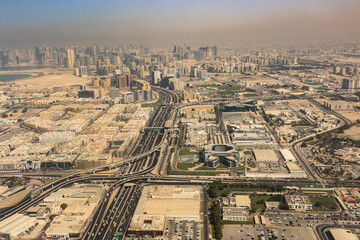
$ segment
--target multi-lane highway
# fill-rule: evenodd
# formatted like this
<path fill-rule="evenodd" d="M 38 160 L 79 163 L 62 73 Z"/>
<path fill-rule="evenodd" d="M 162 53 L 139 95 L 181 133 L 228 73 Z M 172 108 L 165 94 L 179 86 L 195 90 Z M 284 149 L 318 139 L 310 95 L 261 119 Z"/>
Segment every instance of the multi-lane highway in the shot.
<path fill-rule="evenodd" d="M 134 175 L 139 176 L 143 176 L 153 170 L 158 164 L 160 158 L 160 151 L 156 151 L 140 158 L 138 161 L 132 163 L 124 173 L 118 176 L 126 179 L 114 184 L 108 192 L 111 195 L 107 204 L 103 203 L 98 210 L 95 216 L 95 221 L 90 223 L 88 229 L 83 236 L 83 239 L 112 239 L 115 233 L 122 235 L 117 235 L 117 238 L 123 238 L 130 223 L 130 217 L 135 209 L 137 200 L 140 195 L 140 185 L 136 184 L 130 185 L 124 185 L 124 182 L 133 180 Z M 161 93 L 164 94 L 164 101 L 165 105 L 158 106 L 155 110 L 155 112 L 151 117 L 146 128 L 134 147 L 129 156 L 135 156 L 151 150 L 165 140 L 166 136 L 165 124 L 173 109 L 171 105 L 178 102 L 177 95 L 170 91 L 161 90 Z M 130 175 L 132 178 L 124 178 Z"/>
<path fill-rule="evenodd" d="M 95 175 L 96 173 L 126 165 L 128 166 L 125 174 L 121 174 L 115 173 L 119 178 L 123 178 L 128 175 L 133 175 L 134 173 L 141 174 L 145 174 L 151 171 L 156 166 L 159 155 L 160 154 L 159 149 L 164 141 L 166 134 L 166 130 L 161 129 L 157 131 L 146 130 L 139 140 L 139 144 L 135 145 L 135 149 L 130 156 L 122 161 L 109 164 L 99 167 L 76 172 L 59 178 L 54 181 L 39 188 L 39 195 L 32 199 L 23 202 L 17 206 L 0 215 L 0 220 L 10 216 L 15 213 L 26 210 L 27 208 L 40 202 L 47 196 L 58 189 L 71 185 L 75 182 L 79 182 L 91 179 L 98 179 L 99 177 Z M 148 126 L 157 126 L 162 127 L 165 123 L 168 115 L 172 109 L 171 105 L 178 102 L 177 96 L 174 92 L 167 90 L 161 90 L 162 94 L 164 94 L 164 104 L 155 109 L 154 113 L 149 121 Z"/>

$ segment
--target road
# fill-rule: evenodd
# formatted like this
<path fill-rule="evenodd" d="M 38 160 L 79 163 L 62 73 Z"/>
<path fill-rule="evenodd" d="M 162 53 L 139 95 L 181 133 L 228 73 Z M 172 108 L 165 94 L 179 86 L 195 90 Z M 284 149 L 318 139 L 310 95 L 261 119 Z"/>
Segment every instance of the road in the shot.
<path fill-rule="evenodd" d="M 113 194 L 112 192 L 120 188 L 113 201 L 111 200 L 106 204 L 102 204 L 95 216 L 95 221 L 90 223 L 82 239 L 112 239 L 115 233 L 120 234 L 116 238 L 121 240 L 125 236 L 128 228 L 140 194 L 140 185 L 137 183 L 133 185 L 124 185 L 124 181 L 121 181 L 114 184 L 109 191 L 108 194 Z M 165 105 L 158 106 L 148 122 L 147 126 L 139 139 L 130 153 L 130 156 L 138 156 L 148 152 L 160 145 L 167 137 L 167 132 L 164 128 L 165 124 L 173 109 L 172 108 L 171 104 L 178 101 L 177 97 L 174 93 L 161 90 L 164 95 L 164 101 Z M 164 164 L 165 158 L 164 154 L 160 156 L 160 150 L 141 157 L 141 160 L 132 163 L 124 173 L 119 175 L 119 177 L 136 176 L 143 176 L 157 168 L 158 173 L 160 174 Z"/>
<path fill-rule="evenodd" d="M 302 142 L 309 140 L 317 136 L 317 135 L 321 135 L 333 131 L 351 123 L 351 121 L 336 112 L 329 109 L 325 107 L 316 101 L 314 100 L 309 100 L 310 102 L 325 112 L 331 115 L 333 115 L 339 118 L 342 122 L 339 126 L 314 134 L 304 137 L 295 141 L 290 144 L 290 148 L 293 153 L 298 160 L 302 165 L 307 174 L 310 178 L 319 181 L 317 182 L 321 182 L 323 180 L 321 178 L 316 172 L 310 165 L 306 158 L 299 149 Z"/>

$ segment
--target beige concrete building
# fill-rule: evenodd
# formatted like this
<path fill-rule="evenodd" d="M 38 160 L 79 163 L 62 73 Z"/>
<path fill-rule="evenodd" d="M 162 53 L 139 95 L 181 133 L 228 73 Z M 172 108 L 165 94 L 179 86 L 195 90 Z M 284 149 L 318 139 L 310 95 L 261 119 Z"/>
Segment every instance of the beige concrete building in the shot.
<path fill-rule="evenodd" d="M 104 185 L 84 184 L 81 184 L 61 189 L 45 198 L 43 203 L 39 205 L 49 207 L 50 212 L 60 214 L 55 217 L 48 228 L 45 233 L 47 237 L 61 238 L 78 237 L 83 233 L 88 223 L 95 212 L 95 210 L 106 191 Z M 66 204 L 67 206 L 64 210 L 60 209 L 62 204 Z"/>
<path fill-rule="evenodd" d="M 235 195 L 235 206 L 241 208 L 249 208 L 250 210 L 251 206 L 251 201 L 249 195 Z"/>
<path fill-rule="evenodd" d="M 151 186 L 145 186 L 143 190 L 129 228 L 128 235 L 138 237 L 147 235 L 154 237 L 163 235 L 165 226 L 167 220 L 177 220 L 200 221 L 200 204 L 201 188 L 196 186 L 155 185 Z"/>

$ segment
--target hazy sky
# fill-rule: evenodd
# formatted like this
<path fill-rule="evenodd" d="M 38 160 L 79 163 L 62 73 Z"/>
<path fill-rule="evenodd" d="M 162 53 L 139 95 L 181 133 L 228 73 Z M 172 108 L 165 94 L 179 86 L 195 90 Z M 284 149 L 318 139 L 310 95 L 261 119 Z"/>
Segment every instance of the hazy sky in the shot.
<path fill-rule="evenodd" d="M 360 34 L 360 0 L 100 0 L 0 0 L 0 48 L 23 48 L 32 47 L 43 43 L 52 46 L 56 45 L 91 44 L 97 43 L 110 44 L 147 44 L 153 46 L 169 45 L 185 43 L 192 44 L 236 44 L 242 41 L 249 41 L 312 40 L 345 37 L 359 40 Z"/>

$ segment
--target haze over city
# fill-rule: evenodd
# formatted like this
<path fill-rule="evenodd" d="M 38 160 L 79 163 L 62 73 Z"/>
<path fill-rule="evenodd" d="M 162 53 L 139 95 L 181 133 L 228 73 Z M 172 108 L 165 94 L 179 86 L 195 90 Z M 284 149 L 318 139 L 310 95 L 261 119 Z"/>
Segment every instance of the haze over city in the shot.
<path fill-rule="evenodd" d="M 0 19 L 0 239 L 35 240 L 55 239 L 114 240 L 360 240 L 360 0 L 354 0 L 135 0 L 25 0 L 2 0 Z"/>
<path fill-rule="evenodd" d="M 264 0 L 227 0 L 223 1 L 205 0 L 191 1 L 187 0 L 179 1 L 156 0 L 152 1 L 115 1 L 111 0 L 99 1 L 67 1 L 45 1 L 36 0 L 32 1 L 2 1 L 2 7 L 3 11 L 0 17 L 0 46 L 8 48 L 16 47 L 20 48 L 29 47 L 43 43 L 51 45 L 92 44 L 96 43 L 109 44 L 148 44 L 154 46 L 168 46 L 181 43 L 196 44 L 210 43 L 236 45 L 241 41 L 278 42 L 309 40 L 326 40 L 350 38 L 358 39 L 360 35 L 358 24 L 360 20 L 359 12 L 360 4 L 358 0 L 311 0 L 299 1 L 277 0 L 268 1 Z"/>

